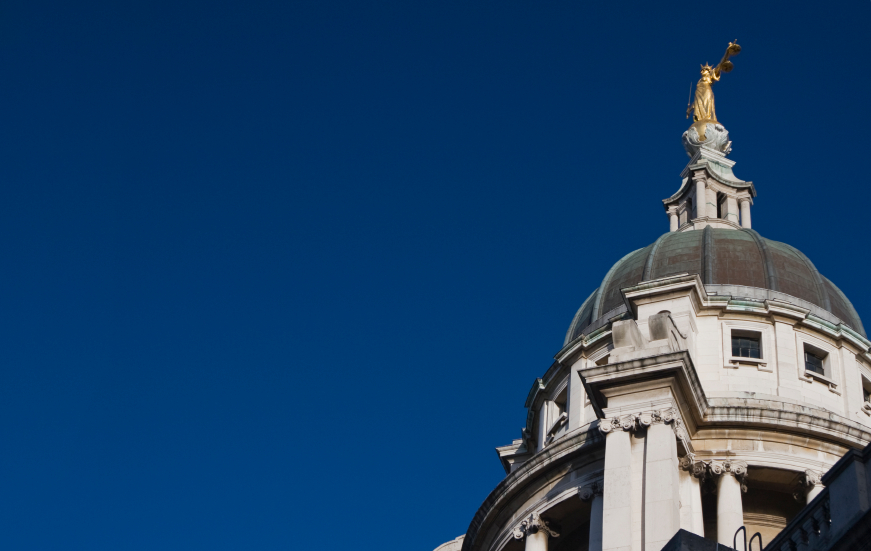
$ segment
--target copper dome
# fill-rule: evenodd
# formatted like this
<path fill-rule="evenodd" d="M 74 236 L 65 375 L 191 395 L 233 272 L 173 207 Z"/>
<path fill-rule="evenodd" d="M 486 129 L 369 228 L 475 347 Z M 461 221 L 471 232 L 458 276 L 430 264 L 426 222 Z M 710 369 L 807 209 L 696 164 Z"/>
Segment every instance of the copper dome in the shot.
<path fill-rule="evenodd" d="M 670 232 L 659 237 L 653 244 L 626 255 L 611 268 L 600 285 L 578 310 L 566 335 L 566 343 L 600 325 L 597 321 L 611 318 L 625 308 L 620 290 L 638 283 L 684 273 L 699 274 L 709 293 L 755 299 L 778 298 L 809 309 L 835 323 L 841 322 L 865 336 L 861 320 L 848 298 L 830 281 L 819 273 L 812 262 L 800 251 L 787 244 L 766 239 L 751 229 L 716 229 L 709 226 L 700 231 Z"/>

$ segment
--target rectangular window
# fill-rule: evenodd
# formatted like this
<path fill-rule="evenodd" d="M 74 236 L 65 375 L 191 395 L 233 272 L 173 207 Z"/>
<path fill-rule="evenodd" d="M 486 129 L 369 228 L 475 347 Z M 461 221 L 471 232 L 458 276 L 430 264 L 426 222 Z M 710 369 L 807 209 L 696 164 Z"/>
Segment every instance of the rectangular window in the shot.
<path fill-rule="evenodd" d="M 819 356 L 816 354 L 805 349 L 805 364 L 806 370 L 814 372 L 819 374 L 825 376 L 824 362 L 824 358 Z"/>
<path fill-rule="evenodd" d="M 753 336 L 738 336 L 733 330 L 732 339 L 732 357 L 741 357 L 759 359 L 761 358 L 760 341 L 759 337 Z"/>
<path fill-rule="evenodd" d="M 834 384 L 832 380 L 832 368 L 830 354 L 826 351 L 804 341 L 802 349 L 804 357 L 805 372 L 805 376 L 818 377 L 822 377 L 823 381 L 831 385 Z"/>

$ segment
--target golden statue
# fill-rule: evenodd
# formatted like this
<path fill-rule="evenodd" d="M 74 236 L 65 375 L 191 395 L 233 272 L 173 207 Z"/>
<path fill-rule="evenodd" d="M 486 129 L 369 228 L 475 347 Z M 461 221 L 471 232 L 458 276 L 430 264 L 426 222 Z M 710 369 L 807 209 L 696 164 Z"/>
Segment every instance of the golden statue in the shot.
<path fill-rule="evenodd" d="M 732 72 L 733 65 L 729 58 L 740 53 L 741 48 L 736 42 L 730 42 L 724 56 L 718 65 L 714 67 L 706 64 L 701 67 L 701 77 L 696 86 L 695 101 L 687 106 L 687 119 L 694 110 L 693 120 L 695 121 L 692 126 L 697 128 L 700 139 L 704 140 L 706 122 L 718 123 L 716 116 L 712 84 L 720 79 L 722 73 Z"/>

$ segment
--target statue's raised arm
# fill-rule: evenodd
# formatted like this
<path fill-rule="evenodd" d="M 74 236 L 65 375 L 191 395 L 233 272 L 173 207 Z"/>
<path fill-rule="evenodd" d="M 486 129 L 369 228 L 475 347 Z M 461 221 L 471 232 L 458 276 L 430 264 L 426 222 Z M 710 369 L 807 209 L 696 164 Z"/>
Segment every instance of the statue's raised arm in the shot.
<path fill-rule="evenodd" d="M 728 73 L 733 69 L 733 65 L 729 58 L 739 53 L 741 48 L 736 41 L 729 44 L 722 60 L 715 68 L 706 64 L 701 67 L 701 77 L 696 86 L 695 101 L 687 108 L 687 118 L 692 111 L 694 121 L 706 121 L 717 122 L 712 84 L 720 79 L 721 73 Z"/>
<path fill-rule="evenodd" d="M 722 59 L 716 67 L 714 71 L 717 81 L 722 73 L 726 73 L 731 72 L 734 66 L 733 65 L 729 58 L 738 54 L 741 50 L 740 44 L 739 46 L 736 41 L 734 42 L 730 42 Z"/>

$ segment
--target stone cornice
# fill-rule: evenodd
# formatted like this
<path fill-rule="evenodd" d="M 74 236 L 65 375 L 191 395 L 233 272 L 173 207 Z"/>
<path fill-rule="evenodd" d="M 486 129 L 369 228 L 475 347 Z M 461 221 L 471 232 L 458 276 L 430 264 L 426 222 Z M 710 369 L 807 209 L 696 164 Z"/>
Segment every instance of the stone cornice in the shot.
<path fill-rule="evenodd" d="M 608 323 L 586 335 L 582 334 L 564 346 L 555 356 L 555 360 L 559 363 L 569 363 L 573 359 L 578 357 L 583 353 L 592 348 L 598 348 L 611 334 L 611 330 L 610 323 Z M 615 320 L 624 316 L 621 315 L 614 318 Z"/>
<path fill-rule="evenodd" d="M 560 464 L 604 446 L 604 437 L 597 428 L 598 423 L 592 423 L 562 438 L 540 451 L 503 479 L 490 493 L 479 508 L 470 524 L 463 542 L 462 551 L 469 551 L 481 549 L 478 534 L 486 533 L 503 506 L 549 470 Z"/>
<path fill-rule="evenodd" d="M 827 441 L 834 441 L 851 447 L 864 446 L 871 442 L 871 433 L 868 428 L 858 423 L 839 416 L 826 410 L 796 406 L 792 404 L 770 400 L 732 399 L 711 399 L 711 403 L 700 426 L 705 428 L 714 425 L 727 427 L 731 425 L 747 428 L 763 428 L 781 432 L 808 435 Z"/>
<path fill-rule="evenodd" d="M 834 324 L 815 315 L 808 309 L 777 299 L 766 299 L 761 301 L 734 299 L 727 297 L 708 294 L 698 274 L 684 274 L 642 283 L 621 290 L 626 304 L 633 317 L 637 317 L 637 308 L 634 304 L 640 299 L 673 292 L 685 292 L 690 294 L 691 302 L 697 314 L 704 310 L 717 309 L 724 313 L 748 313 L 766 316 L 775 321 L 787 321 L 813 328 L 836 340 L 848 343 L 857 349 L 857 353 L 871 352 L 871 341 L 843 323 Z"/>
<path fill-rule="evenodd" d="M 703 416 L 708 407 L 707 399 L 697 375 L 691 357 L 687 351 L 681 351 L 585 368 L 578 371 L 592 406 L 599 419 L 604 419 L 605 398 L 602 392 L 606 389 L 654 379 L 674 379 L 676 386 L 675 391 L 679 393 L 679 408 L 686 408 L 686 412 L 678 410 L 671 414 L 671 418 L 689 416 L 694 426 L 703 421 Z"/>

